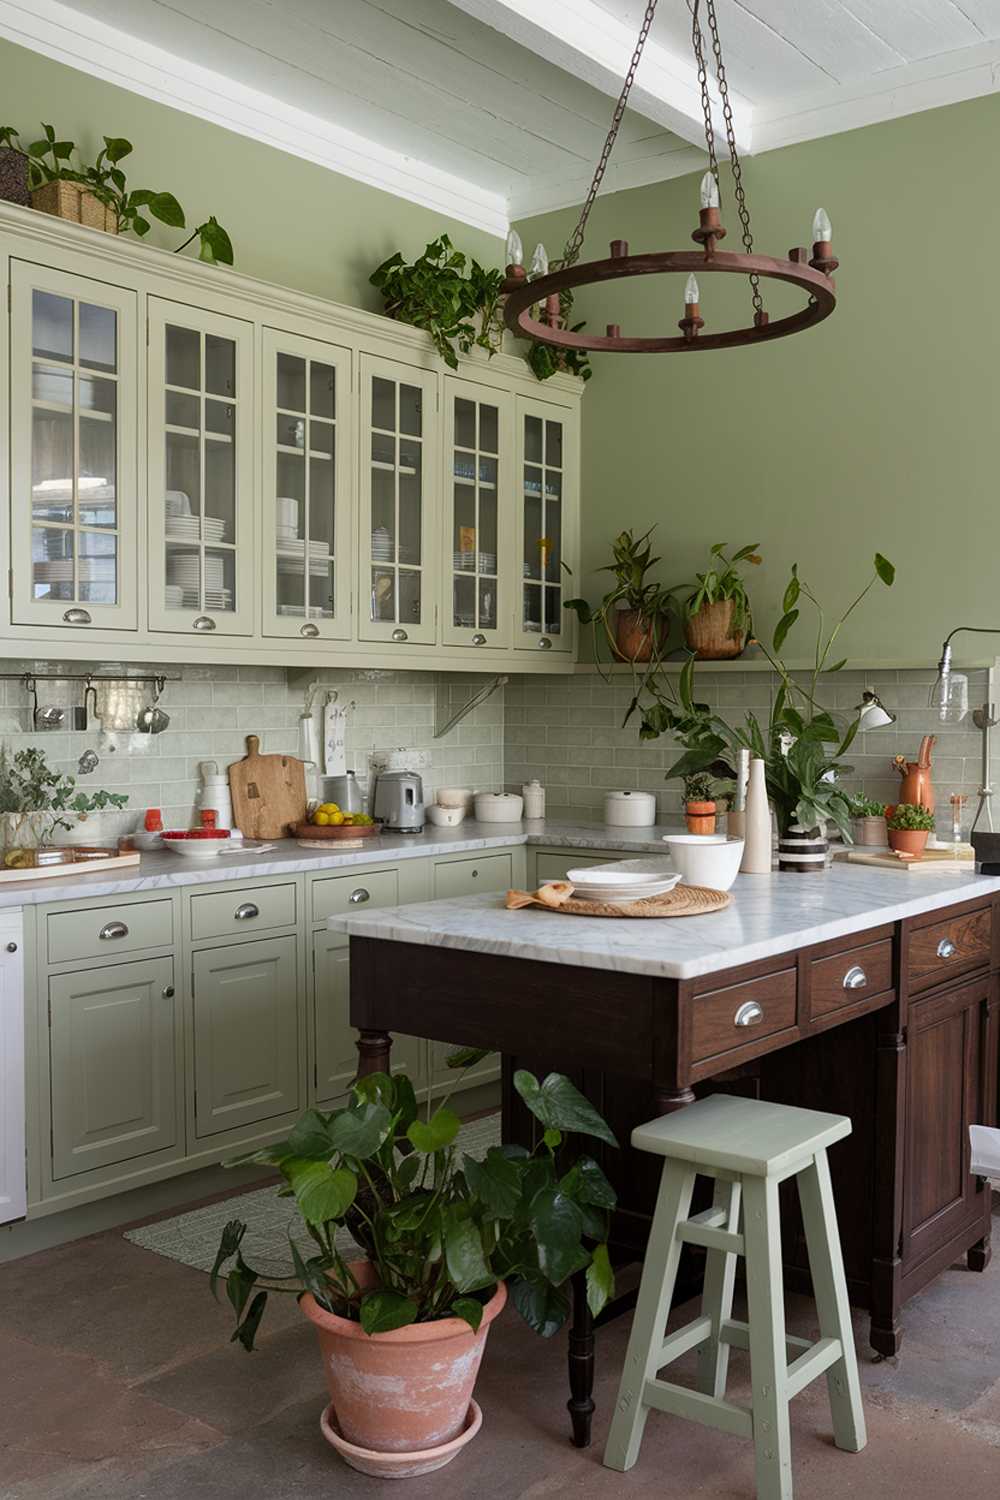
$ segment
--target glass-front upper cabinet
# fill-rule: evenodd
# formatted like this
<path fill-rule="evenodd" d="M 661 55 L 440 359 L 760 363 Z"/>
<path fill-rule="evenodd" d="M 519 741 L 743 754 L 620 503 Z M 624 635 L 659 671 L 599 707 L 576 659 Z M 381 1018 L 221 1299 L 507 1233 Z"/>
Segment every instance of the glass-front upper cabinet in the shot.
<path fill-rule="evenodd" d="M 154 630 L 249 635 L 254 627 L 254 463 L 252 326 L 238 319 L 151 297 L 149 301 L 149 405 L 148 428 L 149 474 L 150 625 Z"/>
<path fill-rule="evenodd" d="M 509 558 L 513 539 L 513 403 L 509 396 L 492 388 L 447 377 L 445 384 L 444 456 L 445 460 L 444 589 L 442 642 L 449 644 L 502 648 L 510 646 L 511 607 Z"/>
<path fill-rule="evenodd" d="M 308 639 L 346 639 L 352 635 L 350 435 L 351 352 L 315 340 L 266 329 L 263 346 L 263 496 L 264 634 Z"/>
<path fill-rule="evenodd" d="M 436 535 L 438 518 L 436 431 L 436 376 L 392 361 L 362 355 L 361 488 L 359 557 L 361 606 L 358 613 L 360 638 L 395 643 L 434 643 L 436 636 Z"/>
<path fill-rule="evenodd" d="M 14 261 L 11 274 L 11 590 L 13 623 L 50 625 L 68 629 L 137 630 L 136 294 L 52 269 Z"/>
<path fill-rule="evenodd" d="M 566 568 L 576 571 L 577 462 L 577 413 L 571 408 L 521 397 L 517 399 L 519 527 L 517 551 L 521 574 L 516 647 L 525 649 L 567 652 L 574 650 L 575 638 L 572 615 L 563 608 L 565 598 L 579 592 Z"/>

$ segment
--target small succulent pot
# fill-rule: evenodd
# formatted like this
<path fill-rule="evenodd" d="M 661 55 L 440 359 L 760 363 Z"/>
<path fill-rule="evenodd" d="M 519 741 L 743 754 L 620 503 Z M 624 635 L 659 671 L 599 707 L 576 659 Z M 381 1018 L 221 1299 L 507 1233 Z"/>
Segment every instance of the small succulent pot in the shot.
<path fill-rule="evenodd" d="M 886 817 L 882 816 L 868 816 L 857 818 L 852 821 L 852 829 L 855 845 L 871 847 L 876 846 L 884 849 L 888 843 L 888 837 Z"/>
<path fill-rule="evenodd" d="M 784 833 L 779 834 L 778 847 L 778 871 L 801 874 L 822 872 L 826 868 L 829 845 L 822 829 L 818 827 L 807 829 L 798 824 L 792 824 Z"/>
<path fill-rule="evenodd" d="M 696 835 L 710 835 L 716 832 L 717 807 L 715 801 L 688 801 L 685 806 L 687 831 Z"/>
<path fill-rule="evenodd" d="M 929 836 L 929 830 L 907 829 L 888 829 L 888 836 L 889 845 L 897 853 L 918 857 L 924 853 Z"/>
<path fill-rule="evenodd" d="M 10 202 L 27 207 L 31 206 L 32 198 L 28 177 L 28 160 L 24 153 L 12 147 L 0 147 L 0 200 Z"/>
<path fill-rule="evenodd" d="M 654 649 L 661 650 L 665 633 L 664 622 L 660 619 L 652 620 L 637 610 L 621 609 L 615 613 L 614 653 L 620 660 L 641 663 L 648 662 L 653 658 Z"/>
<path fill-rule="evenodd" d="M 734 599 L 723 599 L 710 604 L 704 604 L 696 614 L 688 618 L 685 623 L 686 642 L 699 660 L 721 660 L 734 658 L 742 654 L 746 641 L 745 632 L 732 633 L 732 622 L 735 605 Z"/>
<path fill-rule="evenodd" d="M 79 223 L 85 226 L 111 233 L 118 233 L 116 217 L 112 209 L 93 194 L 74 182 L 58 180 L 46 183 L 33 191 L 31 197 L 32 205 L 35 210 Z"/>

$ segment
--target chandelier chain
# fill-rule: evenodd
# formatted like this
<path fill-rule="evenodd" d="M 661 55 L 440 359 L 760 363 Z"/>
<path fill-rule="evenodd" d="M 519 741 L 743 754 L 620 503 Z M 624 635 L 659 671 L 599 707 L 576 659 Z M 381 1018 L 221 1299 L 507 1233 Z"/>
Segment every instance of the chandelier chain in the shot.
<path fill-rule="evenodd" d="M 736 145 L 733 117 L 715 7 L 715 0 L 705 0 L 706 9 L 714 56 L 719 93 L 722 105 L 726 137 L 729 150 L 735 199 L 742 228 L 742 240 L 747 255 L 753 254 L 753 240 L 750 221 L 742 179 L 742 169 Z M 758 276 L 752 273 L 749 277 L 755 314 L 763 314 L 763 305 Z M 706 116 L 708 133 L 712 134 L 710 111 Z M 697 27 L 697 0 L 695 0 L 695 23 Z M 703 88 L 703 100 L 706 92 Z"/>
<path fill-rule="evenodd" d="M 689 0 L 689 7 L 692 17 L 692 44 L 697 66 L 697 74 L 701 95 L 706 143 L 711 173 L 719 188 L 719 169 L 715 145 L 715 138 L 708 84 L 708 75 L 704 52 L 704 40 L 698 13 L 698 0 Z"/>
<path fill-rule="evenodd" d="M 559 269 L 571 266 L 578 260 L 582 246 L 587 222 L 606 170 L 622 121 L 636 73 L 657 7 L 657 0 L 648 0 L 643 20 L 632 57 L 588 194 L 582 208 L 576 227 L 567 243 L 561 260 L 555 264 Z"/>

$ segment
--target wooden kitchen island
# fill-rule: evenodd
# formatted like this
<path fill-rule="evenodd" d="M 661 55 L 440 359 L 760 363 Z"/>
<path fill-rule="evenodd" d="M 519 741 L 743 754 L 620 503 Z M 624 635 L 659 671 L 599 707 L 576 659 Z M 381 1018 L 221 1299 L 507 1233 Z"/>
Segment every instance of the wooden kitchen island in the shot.
<path fill-rule="evenodd" d="M 400 907 L 330 922 L 350 932 L 351 1008 L 363 1073 L 387 1069 L 393 1031 L 501 1051 L 505 1058 L 504 1139 L 531 1144 L 534 1123 L 510 1084 L 516 1067 L 567 1072 L 607 1118 L 622 1147 L 595 1150 L 619 1195 L 611 1243 L 619 1263 L 642 1258 L 659 1166 L 628 1146 L 633 1126 L 713 1091 L 734 1091 L 851 1116 L 854 1133 L 830 1152 L 851 1300 L 871 1310 L 870 1341 L 880 1354 L 896 1354 L 902 1338 L 900 1313 L 906 1299 L 964 1253 L 975 1272 L 990 1261 L 990 1191 L 970 1173 L 969 1124 L 997 1121 L 1000 945 L 1000 880 L 973 874 L 900 873 L 843 865 L 818 876 L 740 876 L 728 911 L 694 918 L 662 921 L 583 918 L 531 909 L 508 913 L 497 895 Z M 595 1335 L 577 1279 L 569 1353 L 573 1437 L 579 1447 L 590 1441 Z M 787 1285 L 808 1289 L 805 1251 L 794 1202 L 784 1204 Z"/>

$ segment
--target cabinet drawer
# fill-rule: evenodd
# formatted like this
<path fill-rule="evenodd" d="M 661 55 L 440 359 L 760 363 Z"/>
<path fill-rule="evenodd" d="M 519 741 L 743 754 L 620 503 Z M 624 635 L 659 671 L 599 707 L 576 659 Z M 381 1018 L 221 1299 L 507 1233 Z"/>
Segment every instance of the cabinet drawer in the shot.
<path fill-rule="evenodd" d="M 483 858 L 436 864 L 434 874 L 434 887 L 435 899 L 456 898 L 462 896 L 509 889 L 512 881 L 512 859 L 510 854 L 500 854 Z"/>
<path fill-rule="evenodd" d="M 814 960 L 811 965 L 811 1013 L 814 1018 L 826 1015 L 892 988 L 892 940 L 888 938 L 878 942 L 857 947 L 829 957 Z"/>
<path fill-rule="evenodd" d="M 109 905 L 50 914 L 47 918 L 46 932 L 48 962 L 55 963 L 92 958 L 112 958 L 142 949 L 170 946 L 174 940 L 173 903 L 168 899 L 119 906 Z"/>
<path fill-rule="evenodd" d="M 791 968 L 755 980 L 695 996 L 691 1002 L 691 1062 L 695 1064 L 736 1049 L 751 1045 L 775 1033 L 796 1026 L 796 970 Z"/>
<path fill-rule="evenodd" d="M 234 886 L 228 890 L 191 897 L 191 932 L 194 941 L 216 937 L 233 936 L 253 936 L 256 932 L 272 928 L 295 925 L 296 919 L 296 888 L 293 882 L 284 885 L 253 887 Z"/>
<path fill-rule="evenodd" d="M 605 864 L 615 860 L 615 851 L 609 851 L 605 854 L 583 855 L 571 848 L 559 853 L 539 853 L 536 858 L 536 880 L 539 885 L 552 880 L 565 881 L 567 871 L 571 868 L 576 869 L 595 864 Z"/>
<path fill-rule="evenodd" d="M 312 889 L 312 920 L 319 923 L 331 916 L 349 914 L 356 911 L 398 904 L 398 874 L 396 869 L 376 872 L 360 869 L 356 873 L 314 881 Z"/>
<path fill-rule="evenodd" d="M 913 991 L 927 988 L 946 979 L 951 975 L 986 965 L 990 960 L 992 933 L 992 908 L 985 909 L 948 918 L 911 931 L 908 938 L 908 965 L 909 989 Z"/>

